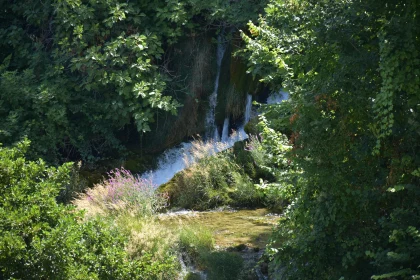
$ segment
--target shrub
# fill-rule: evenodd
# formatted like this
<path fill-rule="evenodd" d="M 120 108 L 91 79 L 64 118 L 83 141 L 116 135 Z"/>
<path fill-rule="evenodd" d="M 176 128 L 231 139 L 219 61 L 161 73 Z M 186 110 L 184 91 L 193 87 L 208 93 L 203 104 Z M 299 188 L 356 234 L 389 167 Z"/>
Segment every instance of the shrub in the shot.
<path fill-rule="evenodd" d="M 260 196 L 258 191 L 253 185 L 249 176 L 245 173 L 245 169 L 237 163 L 232 149 L 227 149 L 226 144 L 222 144 L 209 142 L 195 141 L 192 146 L 191 155 L 186 160 L 188 168 L 178 174 L 170 181 L 159 188 L 160 192 L 167 192 L 170 197 L 172 204 L 179 207 L 200 210 L 204 210 L 226 205 L 239 206 L 253 206 L 260 205 Z"/>
<path fill-rule="evenodd" d="M 23 141 L 13 148 L 0 148 L 0 195 L 2 199 L 0 203 L 0 279 L 138 279 L 143 278 L 144 272 L 152 269 L 156 270 L 161 268 L 151 268 L 149 264 L 129 259 L 124 249 L 126 238 L 117 232 L 115 228 L 104 222 L 96 219 L 83 222 L 83 215 L 72 207 L 58 204 L 55 199 L 59 192 L 61 187 L 68 184 L 70 163 L 57 168 L 47 167 L 44 161 L 40 160 L 36 162 L 26 160 L 24 155 L 29 145 L 29 141 Z"/>
<path fill-rule="evenodd" d="M 129 236 L 126 250 L 131 258 L 139 259 L 143 263 L 145 262 L 160 269 L 155 269 L 155 274 L 160 277 L 157 279 L 176 279 L 181 268 L 177 257 L 178 253 L 178 233 L 171 228 L 156 221 L 153 218 L 143 219 L 129 215 L 120 215 L 116 221 L 119 230 Z"/>
<path fill-rule="evenodd" d="M 250 207 L 262 205 L 263 201 L 263 192 L 256 187 L 253 183 L 248 177 L 238 173 L 234 173 L 232 174 L 234 181 L 234 190 L 231 196 L 233 200 L 232 204 L 236 206 L 245 206 Z"/>
<path fill-rule="evenodd" d="M 256 176 L 259 182 L 255 185 L 259 191 L 265 206 L 277 211 L 281 210 L 295 198 L 298 190 L 298 181 L 305 180 L 301 175 L 301 170 L 286 157 L 291 148 L 285 135 L 271 128 L 271 122 L 267 121 L 265 117 L 261 117 L 258 125 L 261 132 L 259 136 L 251 136 L 246 147 L 255 166 L 256 172 Z"/>
<path fill-rule="evenodd" d="M 81 166 L 81 162 L 80 162 L 73 164 L 70 170 L 70 179 L 68 183 L 61 188 L 61 190 L 57 198 L 58 202 L 63 203 L 69 203 L 78 197 L 80 193 L 84 192 L 88 187 L 88 183 L 86 179 L 81 176 L 80 171 Z"/>

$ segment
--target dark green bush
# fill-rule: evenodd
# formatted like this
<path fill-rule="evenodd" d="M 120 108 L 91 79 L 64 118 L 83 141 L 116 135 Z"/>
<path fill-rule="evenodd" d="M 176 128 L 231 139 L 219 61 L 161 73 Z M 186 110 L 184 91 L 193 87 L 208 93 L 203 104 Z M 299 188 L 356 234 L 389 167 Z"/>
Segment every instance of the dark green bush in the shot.
<path fill-rule="evenodd" d="M 162 271 L 166 271 L 173 262 L 158 264 L 149 263 L 143 260 L 130 260 L 124 249 L 126 240 L 115 228 L 100 220 L 83 221 L 83 214 L 72 207 L 56 203 L 56 197 L 69 180 L 70 163 L 57 168 L 47 167 L 44 161 L 40 160 L 36 162 L 26 160 L 24 155 L 29 145 L 29 141 L 23 141 L 13 148 L 0 148 L 0 218 L 0 279 L 157 279 Z"/>

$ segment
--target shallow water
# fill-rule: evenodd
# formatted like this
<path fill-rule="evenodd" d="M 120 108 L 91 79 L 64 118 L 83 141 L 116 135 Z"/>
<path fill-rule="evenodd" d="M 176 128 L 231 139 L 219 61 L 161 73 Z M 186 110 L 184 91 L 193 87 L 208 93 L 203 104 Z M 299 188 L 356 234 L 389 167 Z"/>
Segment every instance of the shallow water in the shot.
<path fill-rule="evenodd" d="M 271 213 L 268 209 L 262 208 L 258 209 L 243 209 L 239 210 L 231 209 L 219 209 L 208 211 L 200 212 L 188 210 L 182 210 L 159 215 L 159 218 L 162 223 L 167 223 L 172 226 L 181 225 L 201 225 L 206 227 L 213 232 L 215 240 L 216 246 L 220 248 L 224 248 L 235 247 L 240 245 L 244 245 L 249 248 L 259 248 L 263 249 L 266 245 L 273 228 L 281 218 L 279 215 Z"/>

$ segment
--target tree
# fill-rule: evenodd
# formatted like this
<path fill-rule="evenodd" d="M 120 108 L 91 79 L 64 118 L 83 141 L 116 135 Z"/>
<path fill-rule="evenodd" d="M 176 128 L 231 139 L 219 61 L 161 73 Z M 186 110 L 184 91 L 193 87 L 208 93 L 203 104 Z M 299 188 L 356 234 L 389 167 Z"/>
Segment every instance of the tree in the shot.
<path fill-rule="evenodd" d="M 117 0 L 109 1 L 47 1 L 42 3 L 30 0 L 22 2 L 7 2 L 3 5 L 0 20 L 0 61 L 4 61 L 0 73 L 2 77 L 0 81 L 0 117 L 5 120 L 0 126 L 0 142 L 11 144 L 26 135 L 33 141 L 33 147 L 37 155 L 41 155 L 55 161 L 58 155 L 64 155 L 68 158 L 81 157 L 87 160 L 99 159 L 107 149 L 121 149 L 117 134 L 126 125 L 132 124 L 140 131 L 148 131 L 156 110 L 168 111 L 174 113 L 179 103 L 171 97 L 163 94 L 166 78 L 160 71 L 157 63 L 162 55 L 164 45 L 173 43 L 177 39 L 188 22 L 184 4 L 177 1 L 161 1 L 152 5 L 147 1 L 126 2 Z"/>
<path fill-rule="evenodd" d="M 416 1 L 324 1 L 305 1 L 271 0 L 266 9 L 267 15 L 259 20 L 259 25 L 250 24 L 250 36 L 243 35 L 248 51 L 250 72 L 261 75 L 264 81 L 275 87 L 283 86 L 290 91 L 293 107 L 291 119 L 293 149 L 289 156 L 304 172 L 298 194 L 289 209 L 286 222 L 280 224 L 272 248 L 276 272 L 280 279 L 369 279 L 386 279 L 418 277 L 420 212 L 418 191 L 419 181 L 419 121 L 417 109 L 420 100 L 419 43 L 420 34 L 418 14 L 420 7 Z"/>
<path fill-rule="evenodd" d="M 25 1 L 3 1 L 0 13 L 0 77 L 0 117 L 3 121 L 0 125 L 0 141 L 8 146 L 26 136 L 32 140 L 31 153 L 34 158 L 41 156 L 51 162 L 81 159 L 92 162 L 111 155 L 121 155 L 124 148 L 121 139 L 124 132 L 143 133 L 151 130 L 151 125 L 159 115 L 175 114 L 188 93 L 181 90 L 177 93 L 165 89 L 169 81 L 175 89 L 177 81 L 167 68 L 171 47 L 182 36 L 192 30 L 200 32 L 209 25 L 215 28 L 222 25 L 237 26 L 244 23 L 246 18 L 254 16 L 265 1 L 233 1 L 171 0 L 150 2 L 145 0 L 133 1 L 114 0 L 106 1 L 80 0 L 29 0 Z"/>

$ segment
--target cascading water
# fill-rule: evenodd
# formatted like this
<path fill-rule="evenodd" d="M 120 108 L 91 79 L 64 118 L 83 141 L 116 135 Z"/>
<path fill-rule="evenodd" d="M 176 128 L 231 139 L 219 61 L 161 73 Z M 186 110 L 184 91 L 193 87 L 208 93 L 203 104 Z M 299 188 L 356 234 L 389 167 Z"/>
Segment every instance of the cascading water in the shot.
<path fill-rule="evenodd" d="M 248 123 L 251 117 L 252 100 L 252 95 L 248 94 L 247 97 L 247 101 L 245 109 L 244 120 L 244 124 Z"/>
<path fill-rule="evenodd" d="M 242 137 L 240 138 L 245 139 L 248 137 L 244 129 L 244 127 L 249 121 L 251 117 L 252 101 L 252 95 L 248 94 L 247 95 L 246 104 L 245 108 L 244 117 L 244 121 L 243 123 L 238 129 L 236 137 Z M 228 117 L 226 118 L 225 118 L 222 132 L 222 136 L 221 140 L 224 144 L 230 141 L 234 141 L 235 142 L 240 140 L 234 140 L 236 139 L 232 136 L 229 137 L 229 130 L 230 118 Z"/>
<path fill-rule="evenodd" d="M 225 47 L 222 43 L 222 35 L 218 35 L 217 60 L 217 70 L 214 90 L 210 97 L 210 108 L 206 118 L 206 142 L 199 144 L 204 146 L 206 155 L 208 156 L 227 149 L 231 147 L 237 142 L 247 139 L 248 137 L 244 130 L 245 124 L 250 120 L 252 101 L 252 96 L 248 94 L 245 110 L 244 119 L 244 123 L 239 127 L 237 131 L 229 135 L 229 118 L 225 118 L 223 129 L 221 142 L 215 121 L 215 110 L 217 103 L 217 94 L 219 83 L 221 64 L 225 50 Z M 186 142 L 167 150 L 159 157 L 157 170 L 146 172 L 141 177 L 152 181 L 154 185 L 158 186 L 167 182 L 177 173 L 181 171 L 197 160 L 194 156 L 195 142 Z"/>
<path fill-rule="evenodd" d="M 242 125 L 238 128 L 238 134 L 242 136 L 240 137 L 245 137 L 245 139 L 249 138 L 244 129 L 245 125 L 249 122 L 251 116 L 252 100 L 252 95 L 248 94 L 247 96 L 247 100 L 245 108 L 244 121 Z"/>
<path fill-rule="evenodd" d="M 224 123 L 222 132 L 222 136 L 221 141 L 224 142 L 228 141 L 229 137 L 229 126 L 230 118 L 228 117 L 226 117 L 224 121 Z"/>
<path fill-rule="evenodd" d="M 223 36 L 221 32 L 216 40 L 218 41 L 217 48 L 217 56 L 216 60 L 217 66 L 216 76 L 214 85 L 214 89 L 209 99 L 209 109 L 206 116 L 206 139 L 210 140 L 211 139 L 215 141 L 219 141 L 220 139 L 219 133 L 215 121 L 215 112 L 217 104 L 217 95 L 219 86 L 219 82 L 222 62 L 226 47 L 223 43 Z"/>
<path fill-rule="evenodd" d="M 190 151 L 192 144 L 188 142 L 184 142 L 179 145 L 172 148 L 168 149 L 162 154 L 158 157 L 158 168 L 152 171 L 147 172 L 142 175 L 142 177 L 151 181 L 156 187 L 167 182 L 177 173 L 182 170 L 186 168 L 185 157 L 191 157 Z"/>

